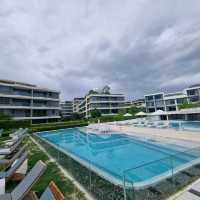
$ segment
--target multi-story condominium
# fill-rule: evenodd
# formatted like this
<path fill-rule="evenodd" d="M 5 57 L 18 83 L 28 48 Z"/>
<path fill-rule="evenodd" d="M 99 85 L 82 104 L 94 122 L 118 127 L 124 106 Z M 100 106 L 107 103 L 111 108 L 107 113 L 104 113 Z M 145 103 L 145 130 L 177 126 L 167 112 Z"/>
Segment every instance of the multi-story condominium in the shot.
<path fill-rule="evenodd" d="M 42 88 L 35 85 L 20 82 L 4 80 L 0 80 L 0 112 L 10 116 L 14 119 L 19 120 L 24 120 L 39 121 L 41 122 L 46 121 L 53 121 L 60 118 L 59 113 L 60 108 L 59 103 L 59 92 L 54 90 Z"/>
<path fill-rule="evenodd" d="M 165 111 L 169 114 L 179 114 L 179 110 L 178 106 L 179 104 L 188 103 L 195 103 L 200 102 L 200 85 L 194 85 L 185 89 L 181 92 L 171 93 L 166 94 L 162 92 L 148 95 L 145 95 L 145 99 L 146 109 L 147 113 L 154 112 L 157 110 L 161 110 Z"/>
<path fill-rule="evenodd" d="M 200 102 L 200 84 L 195 84 L 197 85 L 193 85 L 186 89 L 185 89 L 188 99 L 189 103 L 190 102 L 196 103 L 194 102 Z"/>
<path fill-rule="evenodd" d="M 145 108 L 145 100 L 143 99 L 135 99 L 137 100 L 133 100 L 131 103 L 131 105 L 139 108 Z"/>
<path fill-rule="evenodd" d="M 159 93 L 148 95 L 145 96 L 146 111 L 149 112 L 155 112 L 156 110 L 171 111 L 177 111 L 178 109 L 178 104 L 182 104 L 185 102 L 187 102 L 187 96 L 186 94 L 181 92 L 176 92 L 178 93 L 168 93 L 170 94 Z"/>
<path fill-rule="evenodd" d="M 87 118 L 91 116 L 91 112 L 96 109 L 100 111 L 103 116 L 108 115 L 114 115 L 119 113 L 119 111 L 125 108 L 126 108 L 125 100 L 125 96 L 122 94 L 111 94 L 108 87 L 104 87 L 102 91 L 95 91 L 92 93 L 87 94 L 84 99 L 79 105 L 79 113 L 83 115 L 83 116 Z"/>
<path fill-rule="evenodd" d="M 73 112 L 75 113 L 79 112 L 79 104 L 85 99 L 82 97 L 75 97 L 73 100 Z"/>
<path fill-rule="evenodd" d="M 127 107 L 127 108 L 134 107 L 141 108 L 145 108 L 145 100 L 143 99 L 135 99 L 137 100 L 127 101 L 125 103 Z"/>
<path fill-rule="evenodd" d="M 63 118 L 67 118 L 72 116 L 73 110 L 73 102 L 71 101 L 64 101 L 60 103 L 61 111 L 61 115 Z"/>

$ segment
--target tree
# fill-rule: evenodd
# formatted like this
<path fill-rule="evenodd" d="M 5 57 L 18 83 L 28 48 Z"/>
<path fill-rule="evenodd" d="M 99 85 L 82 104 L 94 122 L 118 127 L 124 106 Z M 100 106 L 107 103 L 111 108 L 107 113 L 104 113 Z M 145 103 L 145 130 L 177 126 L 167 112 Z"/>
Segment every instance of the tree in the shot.
<path fill-rule="evenodd" d="M 91 117 L 94 118 L 101 117 L 101 112 L 99 110 L 95 109 L 91 111 Z"/>
<path fill-rule="evenodd" d="M 130 114 L 134 115 L 139 112 L 143 111 L 144 113 L 145 109 L 146 108 L 137 107 L 133 106 L 129 108 L 128 111 Z"/>
<path fill-rule="evenodd" d="M 88 93 L 88 95 L 93 94 L 98 94 L 98 92 L 94 90 L 90 90 Z"/>
<path fill-rule="evenodd" d="M 82 119 L 81 115 L 78 113 L 76 112 L 71 114 L 73 115 L 71 116 L 72 120 L 78 120 Z"/>

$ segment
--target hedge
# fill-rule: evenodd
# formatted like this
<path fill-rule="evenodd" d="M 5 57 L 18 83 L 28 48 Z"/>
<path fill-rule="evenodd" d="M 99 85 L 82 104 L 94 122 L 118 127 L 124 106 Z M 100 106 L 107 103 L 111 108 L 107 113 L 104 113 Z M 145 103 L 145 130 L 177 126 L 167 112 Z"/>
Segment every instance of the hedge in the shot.
<path fill-rule="evenodd" d="M 54 122 L 44 123 L 40 123 L 32 124 L 31 127 L 46 126 L 50 126 L 55 125 L 55 126 L 59 125 L 74 124 L 86 123 L 88 121 L 84 120 L 78 120 L 74 121 L 66 121 Z"/>
<path fill-rule="evenodd" d="M 28 120 L 22 120 L 18 121 L 14 120 L 0 120 L 0 128 L 2 128 L 6 130 L 11 129 L 23 128 L 27 128 L 30 127 L 30 121 Z"/>
<path fill-rule="evenodd" d="M 88 122 L 75 122 L 77 123 L 72 123 L 58 124 L 60 123 L 56 124 L 55 123 L 49 124 L 51 123 L 45 124 L 40 124 L 39 126 L 35 126 L 35 125 L 31 127 L 30 132 L 34 132 L 45 131 L 58 129 L 67 128 L 79 127 L 83 126 L 87 126 L 88 124 Z"/>

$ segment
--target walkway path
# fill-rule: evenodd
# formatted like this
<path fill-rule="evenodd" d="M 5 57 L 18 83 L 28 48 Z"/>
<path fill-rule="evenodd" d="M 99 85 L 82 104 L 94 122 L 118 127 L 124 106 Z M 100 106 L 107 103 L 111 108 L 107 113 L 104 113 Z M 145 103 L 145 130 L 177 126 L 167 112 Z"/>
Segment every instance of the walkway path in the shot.
<path fill-rule="evenodd" d="M 111 125 L 113 129 L 117 131 L 121 131 L 134 135 L 139 135 L 150 136 L 156 138 L 163 138 L 176 139 L 190 141 L 196 143 L 198 144 L 196 145 L 200 145 L 200 132 L 185 131 L 181 130 L 168 129 L 152 128 L 144 128 L 122 125 L 124 126 Z"/>

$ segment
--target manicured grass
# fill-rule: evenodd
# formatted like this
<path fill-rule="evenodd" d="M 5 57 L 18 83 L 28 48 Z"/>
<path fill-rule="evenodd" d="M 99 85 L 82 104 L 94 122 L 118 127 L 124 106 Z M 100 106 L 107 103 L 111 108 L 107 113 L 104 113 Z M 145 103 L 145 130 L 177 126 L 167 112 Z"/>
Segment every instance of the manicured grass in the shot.
<path fill-rule="evenodd" d="M 42 160 L 47 166 L 47 168 L 45 172 L 39 180 L 33 187 L 32 190 L 35 191 L 38 197 L 43 193 L 45 189 L 51 181 L 54 181 L 65 197 L 66 200 L 68 199 L 73 200 L 87 200 L 84 196 L 68 178 L 66 178 L 55 163 L 49 160 L 48 156 L 29 138 L 31 137 L 28 137 L 25 142 L 27 145 L 29 151 L 29 155 L 28 164 L 29 170 L 33 167 L 38 160 Z M 16 183 L 9 181 L 10 182 L 6 185 L 9 186 L 6 188 L 7 192 L 12 191 L 12 190 L 16 185 Z"/>
<path fill-rule="evenodd" d="M 64 195 L 66 199 L 72 199 L 85 200 L 85 199 L 84 195 L 80 192 L 70 180 L 66 178 L 54 162 L 49 161 L 48 157 L 47 156 L 44 152 L 39 149 L 39 147 L 28 138 L 26 142 L 28 146 L 30 152 L 29 159 L 29 168 L 32 168 L 37 161 L 41 160 L 47 164 L 47 168 L 44 174 L 40 179 L 36 185 L 34 185 L 33 189 L 37 194 L 39 197 L 52 179 L 53 180 L 59 188 Z"/>

